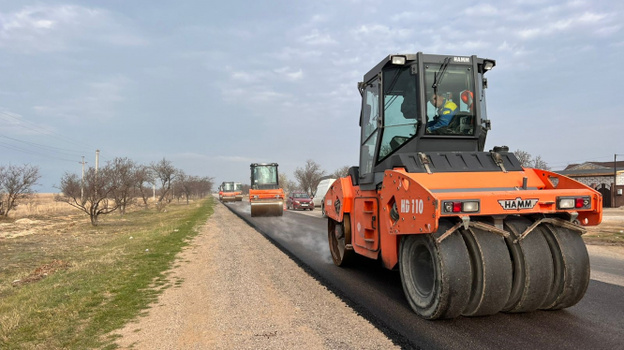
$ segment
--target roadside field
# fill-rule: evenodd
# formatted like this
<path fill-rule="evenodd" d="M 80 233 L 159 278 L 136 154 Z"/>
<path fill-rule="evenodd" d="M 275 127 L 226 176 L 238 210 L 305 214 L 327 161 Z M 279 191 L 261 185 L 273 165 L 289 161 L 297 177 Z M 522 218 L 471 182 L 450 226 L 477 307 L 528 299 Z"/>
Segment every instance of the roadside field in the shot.
<path fill-rule="evenodd" d="M 29 349 L 114 348 L 112 340 L 104 337 L 141 313 L 162 291 L 178 282 L 167 282 L 166 272 L 173 267 L 176 255 L 196 234 L 213 210 L 213 197 L 197 201 L 172 203 L 160 212 L 153 209 L 134 208 L 122 216 L 116 213 L 101 216 L 99 226 L 92 226 L 87 215 L 65 204 L 53 202 L 52 195 L 40 195 L 29 204 L 20 206 L 8 219 L 0 220 L 0 349 Z"/>

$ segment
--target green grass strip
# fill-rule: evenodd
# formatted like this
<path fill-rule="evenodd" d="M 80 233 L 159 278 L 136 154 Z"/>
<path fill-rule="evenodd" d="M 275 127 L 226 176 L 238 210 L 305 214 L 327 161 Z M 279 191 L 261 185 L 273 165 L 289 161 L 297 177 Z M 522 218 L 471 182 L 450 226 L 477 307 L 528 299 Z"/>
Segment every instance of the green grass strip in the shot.
<path fill-rule="evenodd" d="M 113 337 L 107 335 L 120 328 L 146 310 L 157 298 L 163 289 L 171 286 L 171 282 L 167 282 L 166 271 L 172 268 L 177 254 L 197 235 L 199 228 L 214 211 L 212 198 L 187 206 L 169 206 L 167 212 L 143 211 L 127 214 L 90 231 L 76 235 L 92 235 L 84 239 L 67 241 L 74 246 L 64 247 L 56 241 L 52 245 L 55 251 L 42 253 L 39 261 L 36 254 L 20 255 L 16 248 L 32 245 L 32 241 L 10 242 L 16 246 L 1 245 L 0 250 L 6 249 L 18 271 L 20 266 L 30 266 L 43 263 L 53 257 L 70 263 L 66 269 L 59 270 L 43 279 L 8 289 L 6 285 L 9 281 L 2 281 L 3 288 L 0 294 L 0 349 L 93 349 L 97 348 L 110 349 L 116 348 Z M 3 277 L 10 276 L 10 270 L 5 273 Z M 59 236 L 50 239 L 61 240 Z"/>

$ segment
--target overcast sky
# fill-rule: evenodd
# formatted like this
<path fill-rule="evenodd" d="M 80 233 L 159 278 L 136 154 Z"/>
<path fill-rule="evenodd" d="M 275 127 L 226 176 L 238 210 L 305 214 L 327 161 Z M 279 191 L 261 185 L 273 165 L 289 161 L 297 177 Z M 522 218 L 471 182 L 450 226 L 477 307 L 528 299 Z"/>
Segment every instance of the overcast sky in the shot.
<path fill-rule="evenodd" d="M 488 74 L 488 114 L 492 124 L 485 150 L 501 144 L 539 156 L 557 171 L 569 164 L 587 161 L 612 161 L 615 153 L 624 160 L 622 87 L 624 83 L 624 1 L 605 0 L 451 1 L 294 0 L 274 1 L 145 1 L 141 0 L 73 1 L 0 1 L 0 165 L 37 164 L 42 176 L 37 192 L 55 192 L 64 172 L 80 174 L 82 155 L 89 166 L 95 166 L 95 150 L 100 149 L 100 165 L 123 156 L 145 165 L 165 158 L 190 175 L 213 177 L 217 184 L 227 180 L 248 183 L 250 162 L 278 162 L 281 171 L 294 180 L 293 171 L 312 158 L 329 174 L 346 165 L 358 165 L 360 97 L 356 86 L 366 72 L 388 54 L 417 52 L 476 56 L 495 59 L 498 65 Z"/>

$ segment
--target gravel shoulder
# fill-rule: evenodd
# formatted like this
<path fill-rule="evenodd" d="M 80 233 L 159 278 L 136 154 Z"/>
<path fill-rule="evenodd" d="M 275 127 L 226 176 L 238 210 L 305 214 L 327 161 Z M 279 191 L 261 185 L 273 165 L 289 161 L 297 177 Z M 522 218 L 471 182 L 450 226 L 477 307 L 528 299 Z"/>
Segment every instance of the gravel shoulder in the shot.
<path fill-rule="evenodd" d="M 399 349 L 384 334 L 355 312 L 256 231 L 222 205 L 217 204 L 214 212 L 190 246 L 181 254 L 179 263 L 170 273 L 169 278 L 173 287 L 166 289 L 157 302 L 145 314 L 116 333 L 120 335 L 117 344 L 124 349 L 288 349 L 296 348 L 315 349 Z"/>

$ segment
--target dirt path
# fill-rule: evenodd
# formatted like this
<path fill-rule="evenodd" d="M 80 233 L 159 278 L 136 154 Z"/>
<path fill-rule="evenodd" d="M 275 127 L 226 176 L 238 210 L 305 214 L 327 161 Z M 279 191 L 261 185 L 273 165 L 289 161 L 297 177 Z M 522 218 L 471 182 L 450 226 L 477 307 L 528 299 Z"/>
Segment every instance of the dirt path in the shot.
<path fill-rule="evenodd" d="M 183 252 L 179 265 L 173 269 L 170 277 L 173 283 L 181 278 L 182 282 L 164 291 L 157 304 L 149 310 L 147 315 L 128 325 L 118 333 L 123 336 L 117 342 L 123 349 L 290 349 L 294 348 L 313 349 L 387 349 L 398 348 L 383 334 L 311 277 L 267 240 L 222 205 L 217 205 L 214 213 L 190 247 Z"/>

